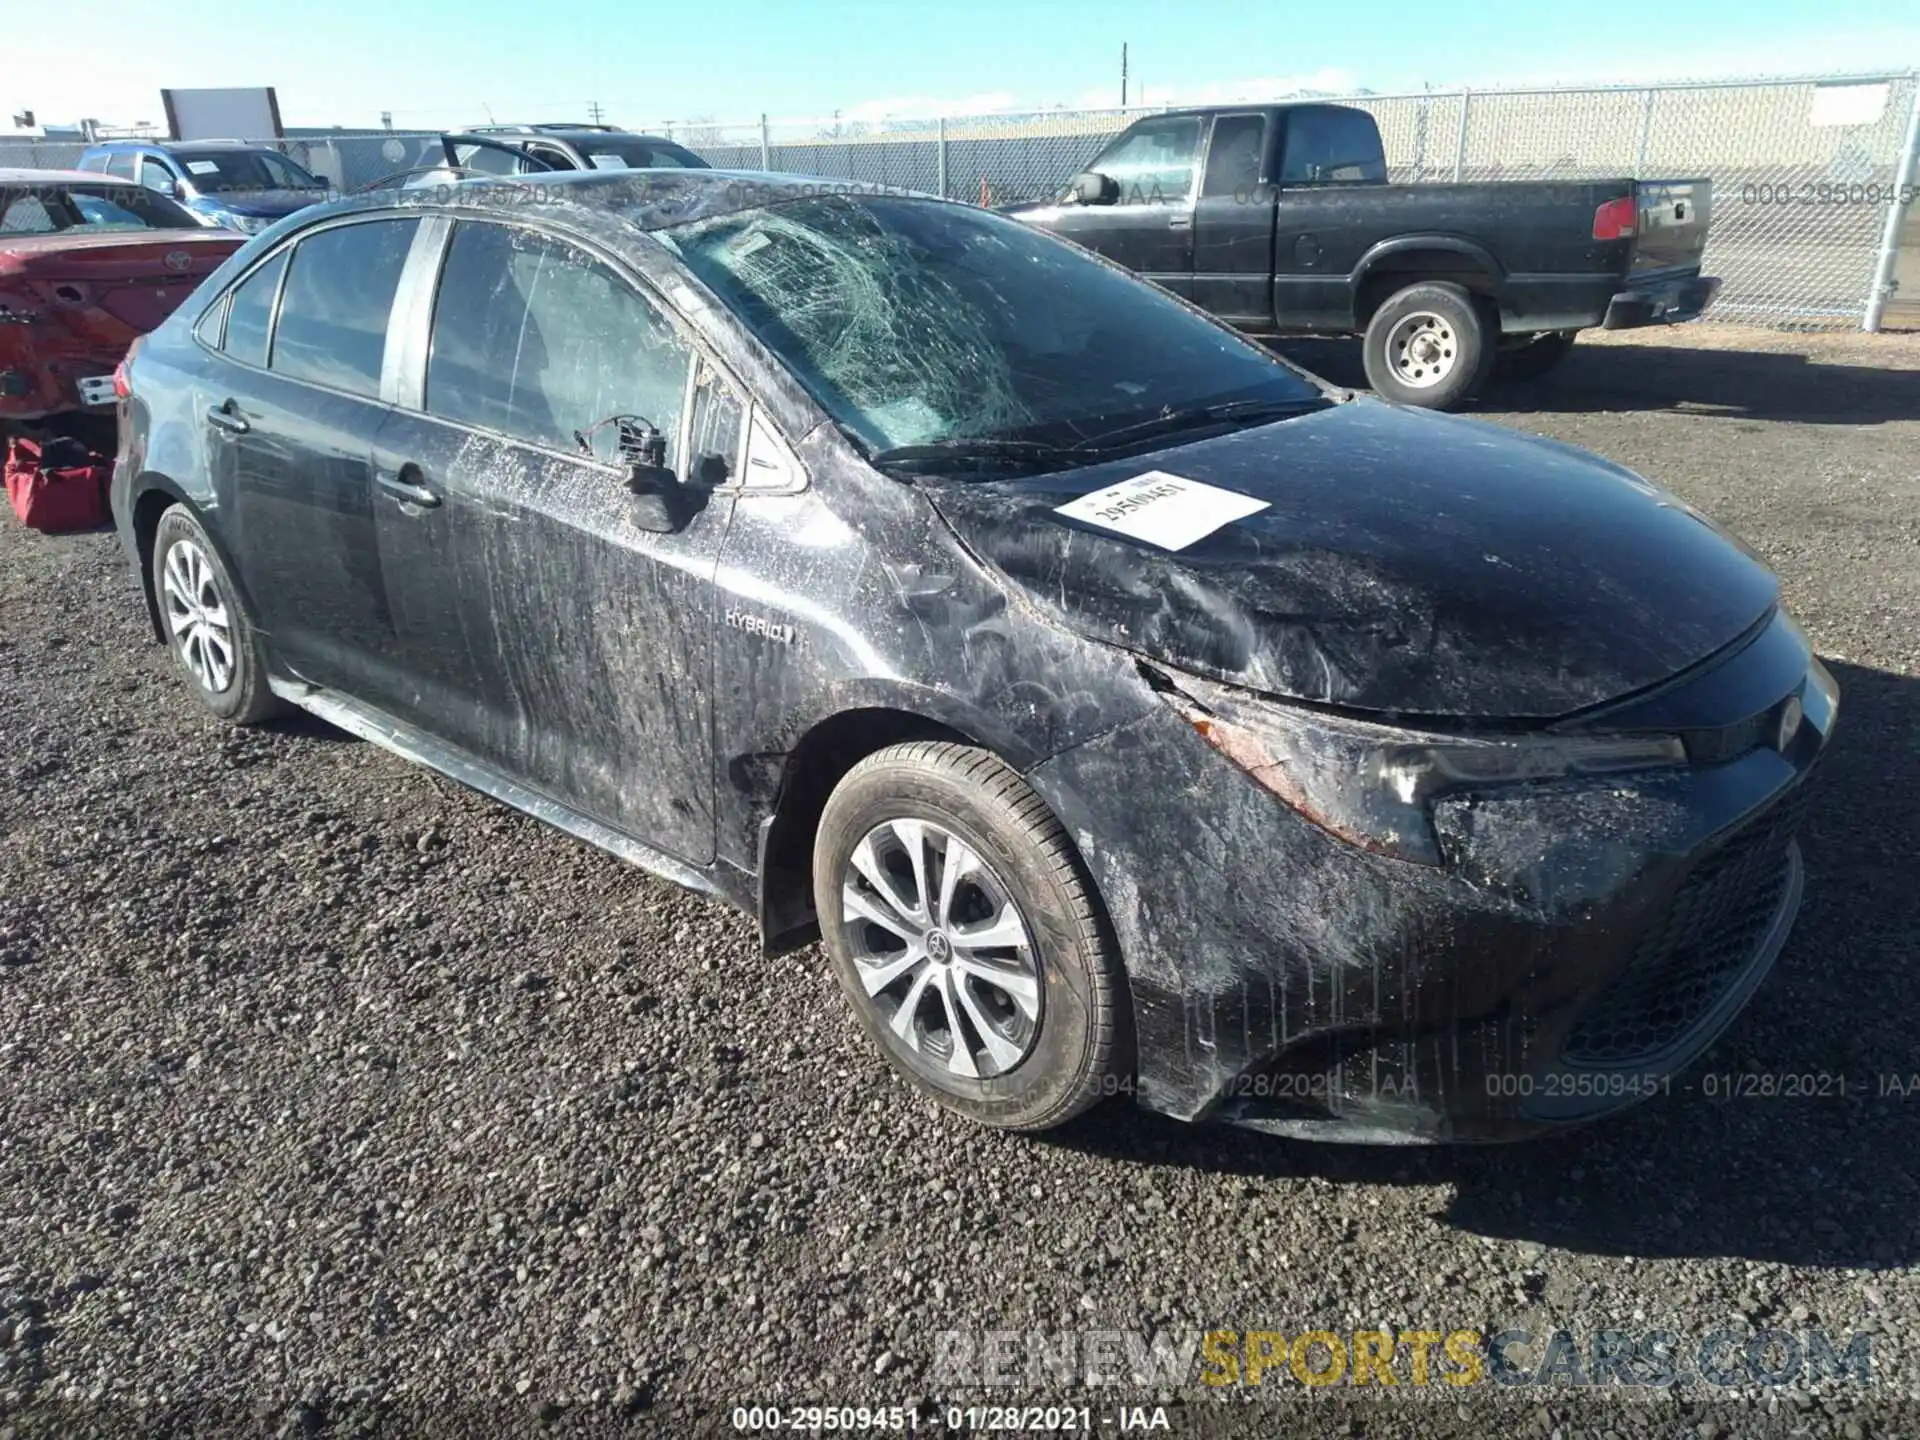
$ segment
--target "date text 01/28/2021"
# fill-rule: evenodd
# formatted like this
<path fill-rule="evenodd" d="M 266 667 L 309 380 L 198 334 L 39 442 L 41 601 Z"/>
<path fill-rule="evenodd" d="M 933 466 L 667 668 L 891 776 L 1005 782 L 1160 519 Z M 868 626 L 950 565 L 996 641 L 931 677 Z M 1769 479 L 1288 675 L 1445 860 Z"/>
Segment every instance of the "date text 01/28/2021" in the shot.
<path fill-rule="evenodd" d="M 896 1406 L 736 1406 L 731 1413 L 732 1428 L 739 1432 L 891 1432 L 1084 1433 L 1111 1429 L 1124 1432 L 1167 1431 L 1171 1428 L 1164 1405 L 1121 1405 L 1108 1410 L 1082 1405 L 1027 1406 L 993 1405 L 921 1407 Z"/>

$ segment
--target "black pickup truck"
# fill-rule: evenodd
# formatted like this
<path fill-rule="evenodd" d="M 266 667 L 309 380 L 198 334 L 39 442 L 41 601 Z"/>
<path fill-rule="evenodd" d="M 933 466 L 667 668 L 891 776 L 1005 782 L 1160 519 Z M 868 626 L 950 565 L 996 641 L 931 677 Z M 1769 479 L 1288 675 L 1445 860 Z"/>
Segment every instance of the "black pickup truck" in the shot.
<path fill-rule="evenodd" d="M 1562 180 L 1390 185 L 1375 120 L 1362 109 L 1305 103 L 1173 111 L 1141 119 L 1119 135 L 1051 202 L 1010 207 L 1007 213 L 1106 255 L 1235 325 L 1254 333 L 1363 334 L 1366 375 L 1381 395 L 1402 403 L 1447 409 L 1471 396 L 1495 369 L 1516 379 L 1540 374 L 1566 354 L 1578 329 L 1615 329 L 1694 318 L 1707 306 L 1720 283 L 1699 273 L 1711 212 L 1710 181 Z"/>

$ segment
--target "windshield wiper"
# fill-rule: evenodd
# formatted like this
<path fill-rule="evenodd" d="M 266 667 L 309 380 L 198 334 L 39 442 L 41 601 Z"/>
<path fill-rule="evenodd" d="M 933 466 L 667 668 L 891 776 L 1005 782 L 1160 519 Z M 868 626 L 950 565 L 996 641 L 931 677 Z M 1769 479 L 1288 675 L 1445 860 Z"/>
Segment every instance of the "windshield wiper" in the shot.
<path fill-rule="evenodd" d="M 1036 441 L 984 438 L 956 438 L 947 440 L 890 447 L 873 452 L 868 459 L 876 466 L 896 465 L 919 470 L 1013 465 L 1028 466 L 1035 462 L 1081 461 L 1086 457 L 1079 447 L 1055 445 Z"/>
<path fill-rule="evenodd" d="M 1070 447 L 1077 452 L 1102 452 L 1120 445 L 1205 426 L 1264 422 L 1319 410 L 1337 403 L 1330 397 L 1315 395 L 1282 400 L 1266 399 L 1248 399 L 1167 411 L 1149 419 L 1095 435 Z"/>

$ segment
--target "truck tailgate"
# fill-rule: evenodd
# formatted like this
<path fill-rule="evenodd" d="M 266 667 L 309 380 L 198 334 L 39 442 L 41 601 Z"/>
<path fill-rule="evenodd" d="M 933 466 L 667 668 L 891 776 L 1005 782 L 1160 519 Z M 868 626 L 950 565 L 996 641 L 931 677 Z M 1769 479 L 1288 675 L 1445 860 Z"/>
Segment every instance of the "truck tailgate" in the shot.
<path fill-rule="evenodd" d="M 1711 215 L 1711 180 L 1702 179 L 1641 181 L 1635 183 L 1637 233 L 1631 268 L 1633 272 L 1664 270 L 1682 266 L 1699 266 L 1706 243 Z"/>

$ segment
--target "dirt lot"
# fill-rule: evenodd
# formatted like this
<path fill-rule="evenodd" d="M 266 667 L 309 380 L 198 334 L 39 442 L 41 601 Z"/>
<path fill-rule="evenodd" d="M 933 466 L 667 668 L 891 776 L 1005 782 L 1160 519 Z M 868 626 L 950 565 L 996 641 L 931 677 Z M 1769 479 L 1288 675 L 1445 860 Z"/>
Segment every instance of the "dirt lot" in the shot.
<path fill-rule="evenodd" d="M 1426 1388 L 1419 1403 L 1349 1388 L 1329 1407 L 1283 1372 L 1237 1408 L 1197 1386 L 1126 1395 L 1170 1407 L 1174 1433 L 1729 1434 L 1892 1435 L 1920 1431 L 1920 1049 L 1915 1042 L 1920 882 L 1920 349 L 1913 337 L 1753 337 L 1700 328 L 1583 346 L 1550 381 L 1493 394 L 1490 419 L 1582 444 L 1644 472 L 1735 529 L 1766 558 L 1845 689 L 1844 717 L 1808 842 L 1809 901 L 1777 972 L 1710 1060 L 1670 1097 L 1584 1133 L 1515 1149 L 1392 1151 L 1321 1149 L 1105 1109 L 1051 1140 L 988 1135 L 913 1102 L 859 1040 L 816 950 L 766 963 L 745 921 L 314 722 L 238 734 L 204 719 L 152 641 L 112 536 L 40 537 L 0 524 L 0 819 L 0 1433 L 159 1428 L 161 1410 L 221 1434 L 649 1426 L 679 1434 L 737 1402 L 891 1405 L 954 1397 L 930 1375 L 938 1331 L 1433 1329 L 1672 1329 L 1686 1354 L 1723 1326 L 1870 1335 L 1875 1384 L 1793 1385 L 1747 1402 L 1695 1381 L 1666 1392 Z M 1725 1097 L 1730 1072 L 1825 1094 Z M 1096 1422 L 1118 1396 L 1050 1388 L 997 1398 L 1092 1403 Z M 1350 346 L 1298 351 L 1340 380 L 1357 378 Z"/>

